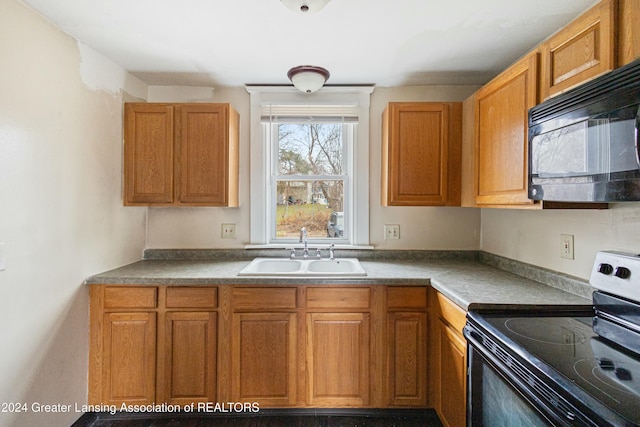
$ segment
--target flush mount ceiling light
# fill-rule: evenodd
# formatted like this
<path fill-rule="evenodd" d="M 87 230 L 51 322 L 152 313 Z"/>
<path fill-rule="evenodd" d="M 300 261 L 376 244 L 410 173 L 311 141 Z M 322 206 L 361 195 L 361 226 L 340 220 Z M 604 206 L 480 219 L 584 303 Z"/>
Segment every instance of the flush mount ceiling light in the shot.
<path fill-rule="evenodd" d="M 307 93 L 311 93 L 319 90 L 330 76 L 329 71 L 322 67 L 307 65 L 302 65 L 290 69 L 287 74 L 288 77 L 296 88 L 301 91 Z"/>
<path fill-rule="evenodd" d="M 309 14 L 317 12 L 323 8 L 331 0 L 281 0 L 282 3 L 288 8 L 295 12 L 309 13 Z"/>

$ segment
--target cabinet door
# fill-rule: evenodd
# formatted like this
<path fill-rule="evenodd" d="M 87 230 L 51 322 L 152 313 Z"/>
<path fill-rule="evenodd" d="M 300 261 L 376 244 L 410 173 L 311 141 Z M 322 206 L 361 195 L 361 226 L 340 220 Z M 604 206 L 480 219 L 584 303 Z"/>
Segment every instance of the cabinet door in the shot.
<path fill-rule="evenodd" d="M 437 394 L 439 398 L 437 405 L 438 414 L 444 426 L 457 427 L 465 427 L 466 419 L 466 343 L 463 337 L 448 325 L 440 320 L 437 330 L 440 351 L 437 368 L 440 373 Z"/>
<path fill-rule="evenodd" d="M 637 22 L 640 22 L 640 2 L 637 0 L 619 0 L 618 28 L 619 66 L 625 65 L 640 57 L 640 27 Z"/>
<path fill-rule="evenodd" d="M 476 117 L 475 113 L 476 105 L 476 94 L 474 93 L 463 102 L 462 113 L 462 129 L 461 172 L 461 207 L 476 207 L 477 183 L 477 176 L 475 172 L 475 161 L 476 129 L 475 123 Z"/>
<path fill-rule="evenodd" d="M 174 115 L 174 107 L 164 104 L 125 104 L 124 113 L 124 205 L 172 204 L 174 189 L 173 185 Z"/>
<path fill-rule="evenodd" d="M 350 406 L 367 406 L 369 402 L 369 313 L 307 313 L 307 404 L 311 406 L 327 406 L 331 407 Z"/>
<path fill-rule="evenodd" d="M 427 314 L 416 312 L 409 313 L 397 312 L 388 313 L 389 355 L 389 405 L 396 406 L 414 406 L 427 407 Z"/>
<path fill-rule="evenodd" d="M 158 385 L 162 392 L 159 400 L 182 405 L 194 402 L 216 401 L 216 368 L 217 330 L 216 313 L 210 312 L 167 312 L 165 317 L 164 358 L 164 365 L 162 371 L 158 374 L 161 379 Z"/>
<path fill-rule="evenodd" d="M 383 114 L 382 173 L 382 204 L 386 206 L 414 206 L 443 205 L 447 204 L 449 163 L 449 106 L 445 103 L 390 103 Z"/>
<path fill-rule="evenodd" d="M 528 155 L 528 110 L 537 103 L 537 71 L 538 53 L 531 53 L 478 91 L 476 98 L 476 139 L 475 155 L 477 187 L 476 204 L 481 205 L 529 205 L 533 203 L 528 197 L 527 191 Z"/>
<path fill-rule="evenodd" d="M 156 314 L 151 312 L 130 313 L 105 313 L 103 319 L 103 369 L 102 374 L 103 394 L 101 403 L 119 405 L 125 402 L 129 404 L 147 404 L 155 402 L 156 362 Z"/>
<path fill-rule="evenodd" d="M 543 44 L 542 49 L 541 95 L 543 100 L 615 68 L 615 26 L 616 6 L 614 0 L 602 0 L 602 1 L 567 25 Z"/>
<path fill-rule="evenodd" d="M 231 367 L 232 377 L 231 391 L 233 400 L 239 402 L 257 402 L 262 406 L 291 406 L 297 403 L 297 317 L 297 313 L 233 313 L 232 347 L 232 363 Z"/>
<path fill-rule="evenodd" d="M 228 206 L 230 197 L 229 185 L 230 175 L 230 168 L 234 167 L 229 161 L 231 157 L 230 149 L 234 147 L 229 142 L 229 118 L 230 111 L 227 104 L 184 104 L 179 107 L 178 134 L 178 140 L 176 146 L 176 156 L 177 200 L 178 204 L 217 206 Z"/>

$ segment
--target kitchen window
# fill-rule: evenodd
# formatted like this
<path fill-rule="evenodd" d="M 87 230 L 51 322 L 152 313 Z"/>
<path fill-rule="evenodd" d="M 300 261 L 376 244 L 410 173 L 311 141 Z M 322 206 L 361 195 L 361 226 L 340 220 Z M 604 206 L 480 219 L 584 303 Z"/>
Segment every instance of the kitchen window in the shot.
<path fill-rule="evenodd" d="M 292 247 L 299 245 L 300 229 L 305 226 L 310 244 L 328 245 L 332 243 L 339 247 L 368 247 L 368 217 L 369 195 L 368 162 L 369 157 L 368 136 L 368 110 L 371 87 L 343 88 L 326 88 L 313 94 L 303 94 L 294 89 L 265 87 L 247 87 L 252 99 L 251 166 L 251 246 Z"/>

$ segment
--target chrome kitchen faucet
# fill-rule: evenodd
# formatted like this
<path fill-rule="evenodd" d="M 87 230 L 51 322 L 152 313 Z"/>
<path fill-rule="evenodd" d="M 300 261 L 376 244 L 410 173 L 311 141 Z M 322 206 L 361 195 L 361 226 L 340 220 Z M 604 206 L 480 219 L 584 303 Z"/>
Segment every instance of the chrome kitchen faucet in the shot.
<path fill-rule="evenodd" d="M 306 227 L 302 227 L 300 231 L 300 238 L 299 242 L 304 243 L 303 256 L 304 260 L 308 258 L 308 240 Z"/>

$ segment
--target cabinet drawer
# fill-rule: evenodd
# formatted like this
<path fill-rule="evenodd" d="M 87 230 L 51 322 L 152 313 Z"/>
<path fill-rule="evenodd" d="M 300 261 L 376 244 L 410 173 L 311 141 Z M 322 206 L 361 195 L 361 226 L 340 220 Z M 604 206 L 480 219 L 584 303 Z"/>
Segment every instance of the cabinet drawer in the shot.
<path fill-rule="evenodd" d="M 106 287 L 104 291 L 104 307 L 108 309 L 113 308 L 156 308 L 157 304 L 157 287 Z"/>
<path fill-rule="evenodd" d="M 295 309 L 297 306 L 296 302 L 297 288 L 293 287 L 289 288 L 234 288 L 233 292 L 234 310 L 252 310 L 267 309 L 271 310 L 284 309 Z"/>
<path fill-rule="evenodd" d="M 461 335 L 466 322 L 466 312 L 442 294 L 438 292 L 437 294 L 438 306 L 438 315 L 445 323 L 450 325 Z"/>
<path fill-rule="evenodd" d="M 217 288 L 205 287 L 169 287 L 166 291 L 166 308 L 217 308 Z"/>
<path fill-rule="evenodd" d="M 370 303 L 370 288 L 308 288 L 306 291 L 306 307 L 312 309 L 369 309 Z"/>
<path fill-rule="evenodd" d="M 427 287 L 389 287 L 387 293 L 387 305 L 389 309 L 426 309 L 428 300 L 427 295 Z"/>

